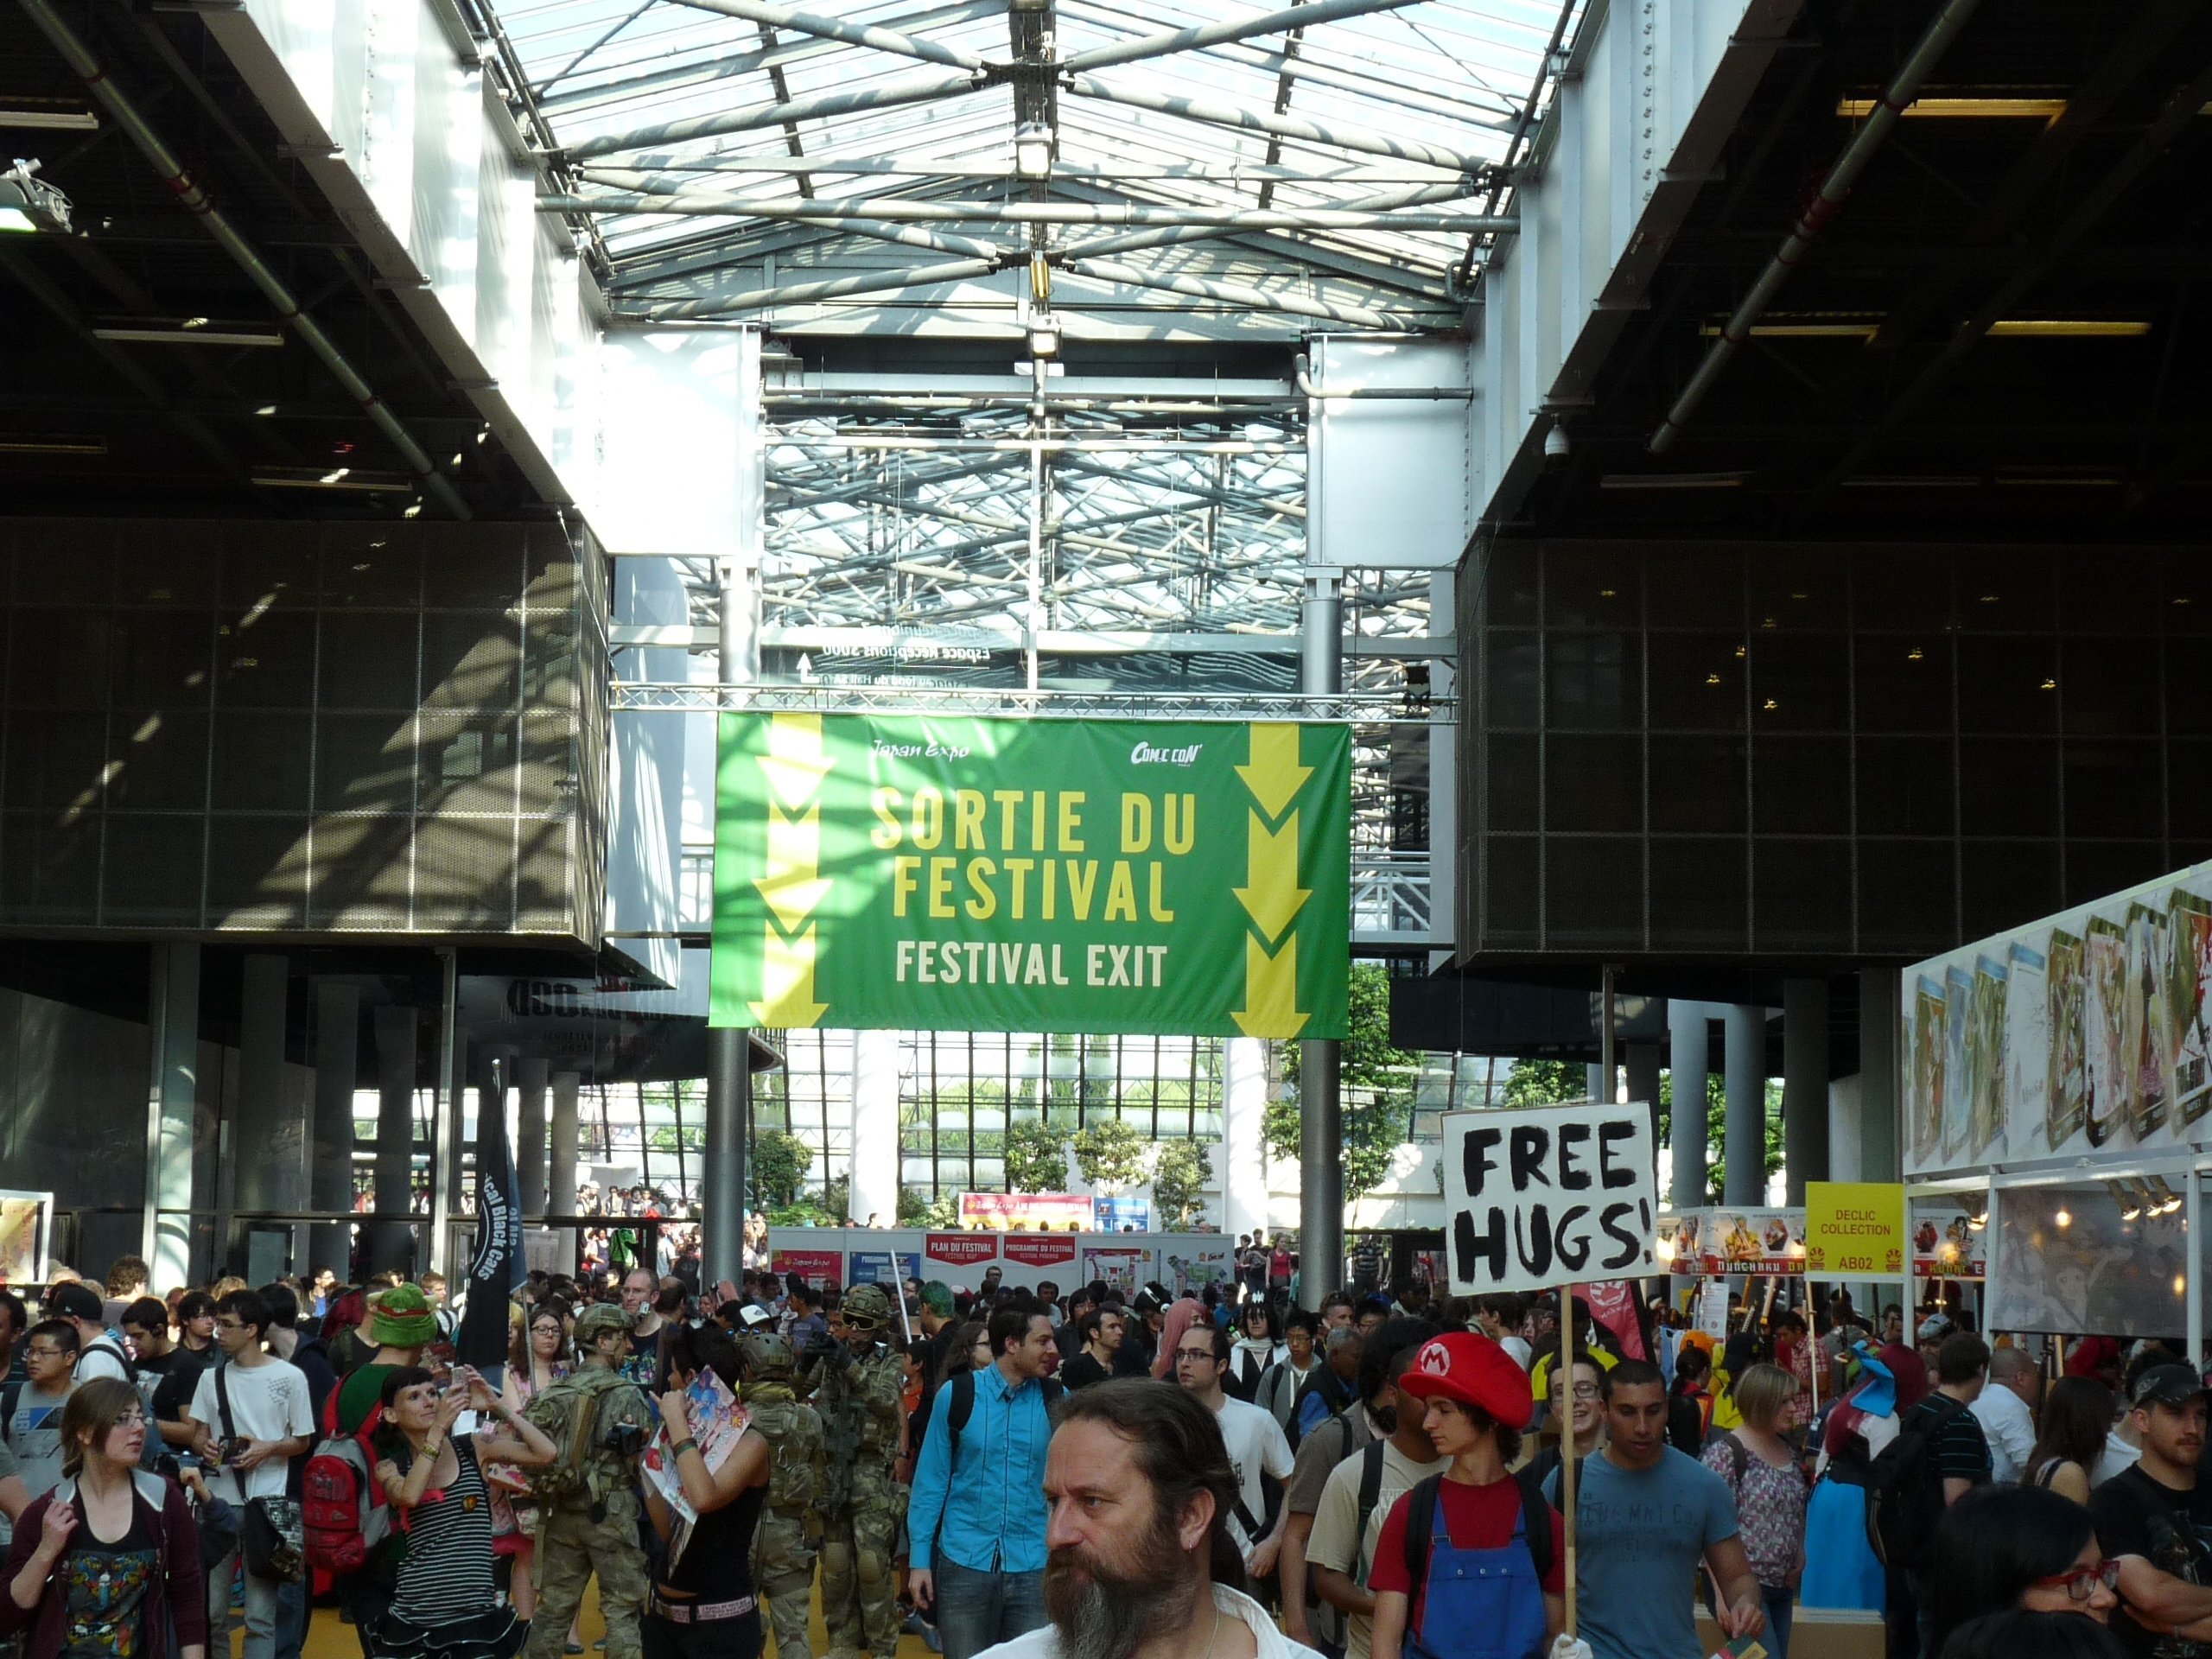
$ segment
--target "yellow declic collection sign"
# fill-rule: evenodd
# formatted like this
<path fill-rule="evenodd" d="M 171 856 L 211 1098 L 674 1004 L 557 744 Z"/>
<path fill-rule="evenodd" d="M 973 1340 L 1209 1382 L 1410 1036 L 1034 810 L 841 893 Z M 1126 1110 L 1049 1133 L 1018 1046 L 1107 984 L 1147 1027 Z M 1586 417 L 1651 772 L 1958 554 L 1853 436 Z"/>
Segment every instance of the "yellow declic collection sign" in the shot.
<path fill-rule="evenodd" d="M 1901 1277 L 1906 1269 L 1908 1240 L 1905 1189 L 1898 1183 L 1807 1183 L 1806 1271 L 1809 1275 Z"/>

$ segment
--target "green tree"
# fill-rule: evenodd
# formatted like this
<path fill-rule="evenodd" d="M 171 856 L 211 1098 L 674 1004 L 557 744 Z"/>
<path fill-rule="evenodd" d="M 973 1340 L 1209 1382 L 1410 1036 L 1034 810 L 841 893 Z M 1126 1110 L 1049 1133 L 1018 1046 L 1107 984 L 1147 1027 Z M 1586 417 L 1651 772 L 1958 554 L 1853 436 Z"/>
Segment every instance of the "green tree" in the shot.
<path fill-rule="evenodd" d="M 916 1228 L 950 1229 L 956 1225 L 957 1217 L 957 1200 L 950 1193 L 931 1199 L 917 1189 L 902 1187 L 899 1195 L 897 1216 L 900 1227 Z"/>
<path fill-rule="evenodd" d="M 1343 1145 L 1345 1199 L 1349 1204 L 1373 1188 L 1388 1174 L 1395 1149 L 1409 1137 L 1417 1053 L 1393 1046 L 1389 1040 L 1389 980 L 1381 963 L 1355 963 L 1349 976 L 1347 1036 L 1341 1049 Z M 1296 1160 L 1300 1153 L 1300 1116 L 1296 1094 L 1300 1052 L 1297 1043 L 1281 1045 L 1288 1091 L 1268 1104 L 1262 1133 L 1272 1157 Z"/>
<path fill-rule="evenodd" d="M 1010 1124 L 1005 1132 L 1002 1154 L 1007 1189 L 1016 1194 L 1065 1192 L 1069 1179 L 1065 1135 L 1033 1119 Z"/>
<path fill-rule="evenodd" d="M 798 1135 L 779 1129 L 757 1133 L 748 1153 L 753 1189 L 759 1202 L 766 1208 L 792 1205 L 812 1168 L 815 1156 L 811 1146 Z"/>
<path fill-rule="evenodd" d="M 1500 1105 L 1508 1108 L 1523 1108 L 1581 1100 L 1587 1096 L 1586 1070 L 1581 1064 L 1549 1060 L 1516 1060 L 1500 1093 Z"/>
<path fill-rule="evenodd" d="M 1095 1188 L 1111 1192 L 1135 1185 L 1145 1179 L 1144 1144 L 1134 1128 L 1117 1117 L 1099 1119 L 1076 1134 L 1071 1141 L 1075 1157 L 1085 1181 Z"/>
<path fill-rule="evenodd" d="M 1175 1230 L 1185 1228 L 1200 1207 L 1202 1190 L 1212 1181 L 1213 1171 L 1209 1153 L 1198 1141 L 1185 1139 L 1159 1144 L 1151 1179 L 1154 1209 L 1162 1224 Z"/>
<path fill-rule="evenodd" d="M 1706 1202 L 1721 1204 L 1725 1198 L 1726 1122 L 1724 1081 L 1720 1074 L 1708 1073 L 1706 1077 L 1707 1093 Z M 1782 1168 L 1783 1161 L 1780 1084 L 1769 1080 L 1765 1090 L 1764 1173 L 1770 1178 Z M 1673 1144 L 1673 1073 L 1669 1071 L 1661 1075 L 1659 1130 L 1662 1144 Z"/>

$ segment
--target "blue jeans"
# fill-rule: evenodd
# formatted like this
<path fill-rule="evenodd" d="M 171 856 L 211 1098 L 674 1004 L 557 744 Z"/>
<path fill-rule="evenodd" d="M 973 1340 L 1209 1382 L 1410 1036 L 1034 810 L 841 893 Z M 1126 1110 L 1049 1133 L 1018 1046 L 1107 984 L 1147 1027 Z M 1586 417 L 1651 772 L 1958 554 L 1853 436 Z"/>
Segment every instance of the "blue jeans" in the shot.
<path fill-rule="evenodd" d="M 243 1659 L 274 1659 L 278 1635 L 280 1586 L 274 1580 L 260 1579 L 250 1571 L 243 1573 L 245 1632 Z M 210 1651 L 227 1652 L 232 1584 L 240 1555 L 236 1545 L 207 1573 L 207 1610 Z"/>
<path fill-rule="evenodd" d="M 945 1659 L 971 1659 L 983 1650 L 1046 1625 L 1049 1621 L 1042 1602 L 1042 1571 L 1024 1573 L 976 1571 L 959 1565 L 939 1553 L 933 1562 L 935 1596 L 934 1611 Z"/>
<path fill-rule="evenodd" d="M 276 1659 L 301 1659 L 309 1616 L 308 1581 L 305 1579 L 277 1585 L 275 1649 Z"/>
<path fill-rule="evenodd" d="M 1774 1659 L 1787 1659 L 1795 1595 L 1794 1591 L 1786 1587 L 1779 1588 L 1761 1585 L 1761 1596 L 1768 1628 L 1761 1641 Z"/>

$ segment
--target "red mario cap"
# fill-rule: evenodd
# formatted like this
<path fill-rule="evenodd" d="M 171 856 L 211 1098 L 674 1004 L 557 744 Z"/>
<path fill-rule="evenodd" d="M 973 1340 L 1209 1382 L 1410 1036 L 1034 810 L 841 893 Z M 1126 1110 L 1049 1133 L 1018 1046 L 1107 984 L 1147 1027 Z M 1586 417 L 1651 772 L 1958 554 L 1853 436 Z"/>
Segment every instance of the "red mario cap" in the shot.
<path fill-rule="evenodd" d="M 1443 1397 L 1481 1409 L 1503 1425 L 1517 1427 L 1529 1415 L 1529 1377 L 1517 1363 L 1496 1341 L 1477 1333 L 1451 1332 L 1425 1343 L 1397 1383 L 1400 1392 L 1416 1398 Z"/>

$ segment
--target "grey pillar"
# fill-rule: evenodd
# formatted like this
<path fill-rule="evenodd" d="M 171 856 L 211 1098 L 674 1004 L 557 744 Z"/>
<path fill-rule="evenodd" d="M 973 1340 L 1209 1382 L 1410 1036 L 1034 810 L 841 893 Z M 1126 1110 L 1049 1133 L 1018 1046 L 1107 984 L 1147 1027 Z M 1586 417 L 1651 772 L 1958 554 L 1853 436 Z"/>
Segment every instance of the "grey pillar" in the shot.
<path fill-rule="evenodd" d="M 515 1066 L 518 1100 L 515 1156 L 517 1164 L 518 1200 L 524 1217 L 540 1217 L 546 1210 L 548 1062 L 542 1058 L 519 1058 Z"/>
<path fill-rule="evenodd" d="M 450 1217 L 459 1205 L 463 1153 L 461 1096 L 467 1072 L 467 1046 L 458 1023 L 458 950 L 449 947 L 438 950 L 442 969 L 439 1060 L 431 1128 L 427 1267 L 446 1274 L 449 1281 L 457 1276 L 456 1265 L 450 1261 Z"/>
<path fill-rule="evenodd" d="M 1586 1064 L 1586 1094 L 1590 1100 L 1599 1102 L 1610 1102 L 1618 1090 L 1618 1085 L 1609 1090 L 1606 1085 L 1605 1069 L 1601 1064 Z"/>
<path fill-rule="evenodd" d="M 411 1177 L 415 1128 L 415 1095 L 416 1077 L 416 1012 L 412 1007 L 381 1007 L 374 1012 L 379 1094 L 378 1125 L 374 1161 L 374 1205 L 377 1211 L 396 1217 L 410 1214 L 412 1208 Z M 413 1229 L 395 1218 L 372 1230 L 369 1265 L 372 1271 L 391 1268 L 410 1273 L 415 1268 Z"/>
<path fill-rule="evenodd" d="M 1706 1167 L 1709 1153 L 1706 1103 L 1709 1054 L 1707 1013 L 1704 1003 L 1676 999 L 1668 1005 L 1672 1086 L 1672 1204 L 1676 1210 L 1700 1207 L 1707 1202 Z"/>
<path fill-rule="evenodd" d="M 1301 1300 L 1317 1310 L 1321 1298 L 1338 1287 L 1344 1274 L 1340 1043 L 1325 1039 L 1301 1042 L 1300 1075 L 1301 1198 L 1300 1246 Z M 1332 696 L 1341 690 L 1342 632 L 1341 577 L 1335 570 L 1306 572 L 1301 647 L 1301 691 L 1309 696 Z"/>
<path fill-rule="evenodd" d="M 1628 1099 L 1649 1104 L 1652 1116 L 1652 1143 L 1655 1150 L 1658 1144 L 1657 1115 L 1660 1096 L 1661 1051 L 1656 1042 L 1640 1042 L 1624 1045 L 1624 1059 Z"/>
<path fill-rule="evenodd" d="M 300 1197 L 288 1190 L 287 1172 L 298 1166 L 297 1140 L 304 1126 L 287 1122 L 283 1096 L 289 963 L 282 955 L 253 954 L 244 959 L 234 1154 L 234 1204 L 246 1213 L 293 1208 Z"/>
<path fill-rule="evenodd" d="M 1724 1059 L 1726 1117 L 1724 1198 L 1728 1204 L 1750 1205 L 1763 1203 L 1765 1192 L 1764 1034 L 1764 1010 L 1754 1005 L 1730 1004 L 1725 1015 Z"/>
<path fill-rule="evenodd" d="M 154 1287 L 194 1282 L 192 1242 L 198 1230 L 192 1216 L 197 1102 L 200 952 L 197 944 L 172 944 L 150 946 L 149 1003 L 150 1067 L 141 1255 L 150 1265 Z"/>
<path fill-rule="evenodd" d="M 1902 1179 L 1898 1073 L 1901 973 L 1897 969 L 1867 969 L 1859 972 L 1859 1179 L 1887 1183 Z"/>
<path fill-rule="evenodd" d="M 342 1217 L 350 1213 L 353 1199 L 353 1099 L 358 1080 L 360 994 L 354 985 L 325 982 L 316 987 L 315 1057 L 316 1071 L 309 1207 L 326 1215 Z M 354 1282 L 351 1269 L 352 1225 L 344 1220 L 315 1224 L 310 1236 L 309 1266 L 329 1266 L 342 1284 Z"/>
<path fill-rule="evenodd" d="M 563 1071 L 551 1076 L 552 1097 L 547 1212 L 566 1216 L 575 1212 L 577 1191 L 578 1110 L 581 1075 L 574 1071 Z"/>
<path fill-rule="evenodd" d="M 1824 979 L 1790 979 L 1784 983 L 1783 1067 L 1783 1114 L 1786 1200 L 1791 1206 L 1804 1204 L 1806 1182 L 1828 1179 L 1827 1106 L 1828 1007 L 1827 988 Z"/>
<path fill-rule="evenodd" d="M 738 1279 L 743 1271 L 747 1145 L 751 1105 L 748 1033 L 737 1029 L 711 1028 L 702 1169 L 702 1282 L 710 1284 L 725 1278 Z"/>

